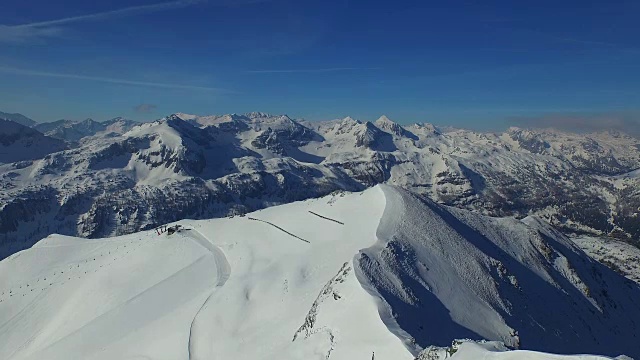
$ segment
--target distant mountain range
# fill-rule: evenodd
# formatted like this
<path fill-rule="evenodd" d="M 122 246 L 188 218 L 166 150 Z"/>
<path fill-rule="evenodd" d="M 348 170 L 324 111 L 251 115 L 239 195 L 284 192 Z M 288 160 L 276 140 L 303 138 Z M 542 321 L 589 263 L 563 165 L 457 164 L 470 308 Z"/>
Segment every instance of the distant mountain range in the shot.
<path fill-rule="evenodd" d="M 55 233 L 87 237 L 99 237 L 127 233 L 184 218 L 209 218 L 241 213 L 272 205 L 321 196 L 337 190 L 361 190 L 379 183 L 397 185 L 426 195 L 437 202 L 494 216 L 538 216 L 565 231 L 607 235 L 638 243 L 640 239 L 640 140 L 618 133 L 573 134 L 550 130 L 531 130 L 512 128 L 502 133 L 482 133 L 466 130 L 445 130 L 429 124 L 400 125 L 383 116 L 375 122 L 365 122 L 349 118 L 320 122 L 297 121 L 286 116 L 258 113 L 200 116 L 177 113 L 150 123 L 139 124 L 119 118 L 104 122 L 89 120 L 74 123 L 62 121 L 34 126 L 51 138 L 64 139 L 68 149 L 54 149 L 29 156 L 38 160 L 6 161 L 0 168 L 0 255 L 4 256 L 29 246 L 44 236 Z"/>
<path fill-rule="evenodd" d="M 132 120 L 128 120 L 120 117 L 100 122 L 88 119 L 82 121 L 60 120 L 52 122 L 38 123 L 23 115 L 0 112 L 0 163 L 9 163 L 18 161 L 40 159 L 51 153 L 78 146 L 78 142 L 85 138 L 97 136 L 111 136 L 120 135 L 140 123 Z"/>
<path fill-rule="evenodd" d="M 40 123 L 33 126 L 33 128 L 48 136 L 59 139 L 71 142 L 76 142 L 86 137 L 108 134 L 122 134 L 140 123 L 119 117 L 100 122 L 90 119 L 79 121 L 62 120 L 46 123 Z"/>
<path fill-rule="evenodd" d="M 21 114 L 17 113 L 9 113 L 1 112 L 0 110 L 0 119 L 8 120 L 13 121 L 22 125 L 29 127 L 31 127 L 37 124 L 35 121 Z"/>
<path fill-rule="evenodd" d="M 39 159 L 51 153 L 63 150 L 68 148 L 67 144 L 61 140 L 48 137 L 33 129 L 16 122 L 8 120 L 0 119 L 0 163 L 9 163 L 18 161 Z"/>

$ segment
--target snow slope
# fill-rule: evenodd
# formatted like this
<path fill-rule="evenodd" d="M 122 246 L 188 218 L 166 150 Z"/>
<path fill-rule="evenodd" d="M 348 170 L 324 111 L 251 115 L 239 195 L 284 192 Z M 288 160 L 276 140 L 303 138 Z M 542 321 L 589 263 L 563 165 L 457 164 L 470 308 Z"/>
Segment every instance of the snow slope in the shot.
<path fill-rule="evenodd" d="M 452 346 L 445 348 L 439 348 L 433 347 L 422 352 L 415 360 L 438 360 L 442 359 L 465 360 L 489 359 L 498 360 L 549 360 L 553 359 L 558 360 L 597 360 L 604 359 L 604 357 L 591 355 L 557 355 L 532 351 L 520 350 L 512 351 L 499 342 L 489 342 L 483 341 L 477 342 L 466 339 L 464 340 L 457 340 L 453 342 Z M 615 358 L 619 360 L 629 360 L 629 357 L 623 355 Z"/>
<path fill-rule="evenodd" d="M 1 263 L 1 274 L 13 274 L 1 278 L 3 293 L 0 313 L 2 338 L 0 358 L 7 359 L 100 359 L 133 358 L 143 355 L 152 358 L 185 358 L 190 321 L 220 275 L 217 271 L 215 255 L 187 237 L 160 238 L 149 233 L 111 240 L 91 241 L 54 236 L 43 240 L 31 249 Z"/>
<path fill-rule="evenodd" d="M 639 286 L 588 257 L 568 239 L 539 219 L 530 217 L 521 221 L 511 218 L 490 218 L 466 211 L 442 206 L 398 188 L 382 187 L 386 197 L 386 206 L 377 233 L 378 243 L 360 253 L 356 260 L 364 283 L 371 293 L 383 299 L 382 317 L 391 329 L 402 329 L 398 336 L 409 333 L 412 341 L 420 347 L 432 345 L 445 346 L 454 338 L 499 340 L 510 346 L 536 350 L 566 353 L 581 353 L 585 352 L 639 356 L 635 330 L 640 323 L 640 305 L 636 300 L 640 294 Z"/>
<path fill-rule="evenodd" d="M 634 281 L 640 284 L 640 249 L 628 243 L 609 238 L 595 237 L 583 235 L 571 238 L 579 247 L 591 257 L 604 264 Z"/>
<path fill-rule="evenodd" d="M 640 296 L 640 287 L 585 256 L 564 237 L 532 218 L 523 223 L 513 219 L 495 219 L 441 206 L 395 187 L 379 186 L 360 193 L 336 193 L 331 196 L 278 206 L 232 218 L 179 221 L 186 229 L 173 235 L 158 235 L 154 230 L 107 239 L 92 240 L 52 235 L 0 262 L 0 359 L 358 359 L 412 359 L 430 345 L 446 346 L 457 338 L 488 339 L 533 350 L 639 356 L 635 338 L 640 322 L 640 307 L 633 301 Z M 478 351 L 473 344 L 460 346 L 455 356 Z M 503 358 L 505 353 L 487 350 L 486 359 Z"/>

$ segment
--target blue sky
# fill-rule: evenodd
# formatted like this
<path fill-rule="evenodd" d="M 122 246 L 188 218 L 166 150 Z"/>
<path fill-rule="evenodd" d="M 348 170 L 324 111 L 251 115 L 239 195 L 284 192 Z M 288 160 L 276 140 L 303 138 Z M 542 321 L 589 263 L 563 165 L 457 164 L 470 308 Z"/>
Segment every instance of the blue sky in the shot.
<path fill-rule="evenodd" d="M 596 127 L 601 124 L 639 125 L 640 93 L 640 1 L 384 1 L 204 0 L 164 1 L 141 0 L 98 2 L 79 0 L 3 0 L 0 25 L 0 111 L 20 112 L 39 121 L 91 118 L 100 120 L 120 116 L 141 120 L 155 119 L 173 112 L 204 114 L 258 111 L 287 114 L 313 120 L 350 116 L 370 120 L 384 114 L 401 123 L 424 122 L 481 129 L 499 129 L 508 125 L 560 123 L 566 118 L 585 118 L 584 123 Z"/>

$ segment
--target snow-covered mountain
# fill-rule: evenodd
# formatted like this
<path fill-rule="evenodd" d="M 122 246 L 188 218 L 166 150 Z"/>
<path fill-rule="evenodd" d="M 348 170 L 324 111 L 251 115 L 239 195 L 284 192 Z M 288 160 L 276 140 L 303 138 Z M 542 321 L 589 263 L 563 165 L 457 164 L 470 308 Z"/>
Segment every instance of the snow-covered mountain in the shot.
<path fill-rule="evenodd" d="M 0 111 L 0 119 L 9 120 L 20 124 L 29 127 L 33 127 L 36 123 L 35 121 L 21 114 L 17 113 L 8 113 Z"/>
<path fill-rule="evenodd" d="M 358 193 L 336 193 L 330 196 L 278 206 L 231 218 L 179 221 L 183 228 L 173 234 L 151 230 L 113 238 L 92 240 L 56 235 L 47 236 L 32 247 L 0 262 L 0 283 L 0 358 L 10 360 L 49 359 L 313 359 L 496 359 L 602 359 L 623 354 L 640 358 L 638 342 L 640 331 L 640 286 L 588 257 L 563 235 L 538 218 L 493 218 L 442 205 L 398 187 L 383 185 Z M 562 356 L 539 352 L 594 354 L 601 356 Z"/>
<path fill-rule="evenodd" d="M 565 230 L 609 235 L 637 242 L 640 238 L 640 224 L 637 220 L 640 204 L 640 140 L 618 133 L 574 134 L 548 130 L 511 129 L 495 134 L 451 129 L 444 131 L 430 124 L 400 125 L 383 116 L 375 122 L 365 122 L 349 118 L 320 122 L 297 121 L 287 116 L 259 113 L 201 116 L 178 113 L 154 122 L 137 125 L 121 135 L 85 137 L 75 148 L 47 155 L 40 160 L 0 165 L 0 186 L 8 191 L 0 192 L 0 257 L 27 247 L 52 232 L 75 236 L 100 237 L 128 233 L 183 218 L 207 218 L 246 212 L 273 205 L 325 195 L 337 190 L 358 191 L 382 183 L 398 185 L 426 195 L 437 202 L 490 215 L 523 217 L 536 215 Z"/>
<path fill-rule="evenodd" d="M 82 121 L 62 120 L 51 122 L 34 124 L 34 128 L 48 136 L 70 142 L 77 142 L 87 137 L 99 135 L 120 135 L 129 130 L 140 123 L 119 117 L 101 122 L 90 119 L 86 119 Z"/>
<path fill-rule="evenodd" d="M 593 258 L 617 272 L 640 284 L 640 248 L 614 239 L 583 235 L 571 238 L 583 251 Z"/>
<path fill-rule="evenodd" d="M 18 163 L 22 161 L 39 159 L 48 154 L 66 149 L 67 145 L 62 141 L 44 135 L 37 131 L 19 123 L 9 120 L 0 119 L 0 164 L 7 163 Z M 1 174 L 4 176 L 12 176 L 9 174 Z M 1 185 L 0 189 L 5 189 Z"/>

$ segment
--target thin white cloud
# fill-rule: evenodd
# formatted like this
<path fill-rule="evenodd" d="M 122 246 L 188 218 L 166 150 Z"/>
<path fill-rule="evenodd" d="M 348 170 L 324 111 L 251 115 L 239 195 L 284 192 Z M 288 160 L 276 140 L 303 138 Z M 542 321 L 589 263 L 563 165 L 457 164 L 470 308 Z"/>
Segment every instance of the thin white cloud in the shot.
<path fill-rule="evenodd" d="M 56 37 L 61 35 L 63 31 L 61 27 L 48 27 L 38 28 L 20 27 L 0 25 L 0 43 L 24 43 L 40 39 Z"/>
<path fill-rule="evenodd" d="M 147 5 L 135 6 L 103 12 L 53 20 L 25 24 L 12 26 L 14 28 L 38 28 L 56 26 L 72 23 L 106 19 L 110 18 L 130 16 L 139 14 L 172 9 L 185 7 L 196 4 L 205 2 L 205 0 L 180 0 L 178 1 L 174 1 Z"/>
<path fill-rule="evenodd" d="M 331 72 L 354 71 L 379 70 L 382 68 L 368 67 L 370 68 L 346 67 L 342 67 L 340 68 L 331 68 L 309 69 L 282 69 L 260 70 L 249 70 L 245 73 L 261 74 L 278 73 L 320 73 Z"/>
<path fill-rule="evenodd" d="M 626 45 L 618 43 L 606 42 L 600 41 L 596 41 L 580 39 L 565 37 L 553 37 L 557 40 L 564 42 L 585 45 L 590 46 L 607 47 L 613 49 L 619 50 L 620 51 L 638 53 L 639 49 Z"/>
<path fill-rule="evenodd" d="M 164 88 L 206 91 L 210 91 L 222 93 L 231 93 L 232 91 L 220 88 L 200 86 L 180 84 L 164 83 L 142 81 L 114 78 L 81 75 L 65 73 L 58 73 L 38 71 L 11 67 L 0 66 L 0 72 L 19 75 L 43 77 L 60 78 L 80 80 L 102 82 L 115 84 L 139 86 Z"/>
<path fill-rule="evenodd" d="M 98 21 L 113 18 L 132 16 L 148 13 L 187 7 L 198 4 L 208 2 L 208 0 L 179 0 L 146 5 L 134 6 L 108 11 L 45 21 L 35 22 L 17 25 L 0 25 L 0 42 L 7 42 L 20 43 L 59 35 L 63 30 L 63 26 L 70 24 L 82 22 Z M 243 5 L 262 2 L 266 0 L 222 0 L 214 2 L 217 5 L 222 6 Z"/>

